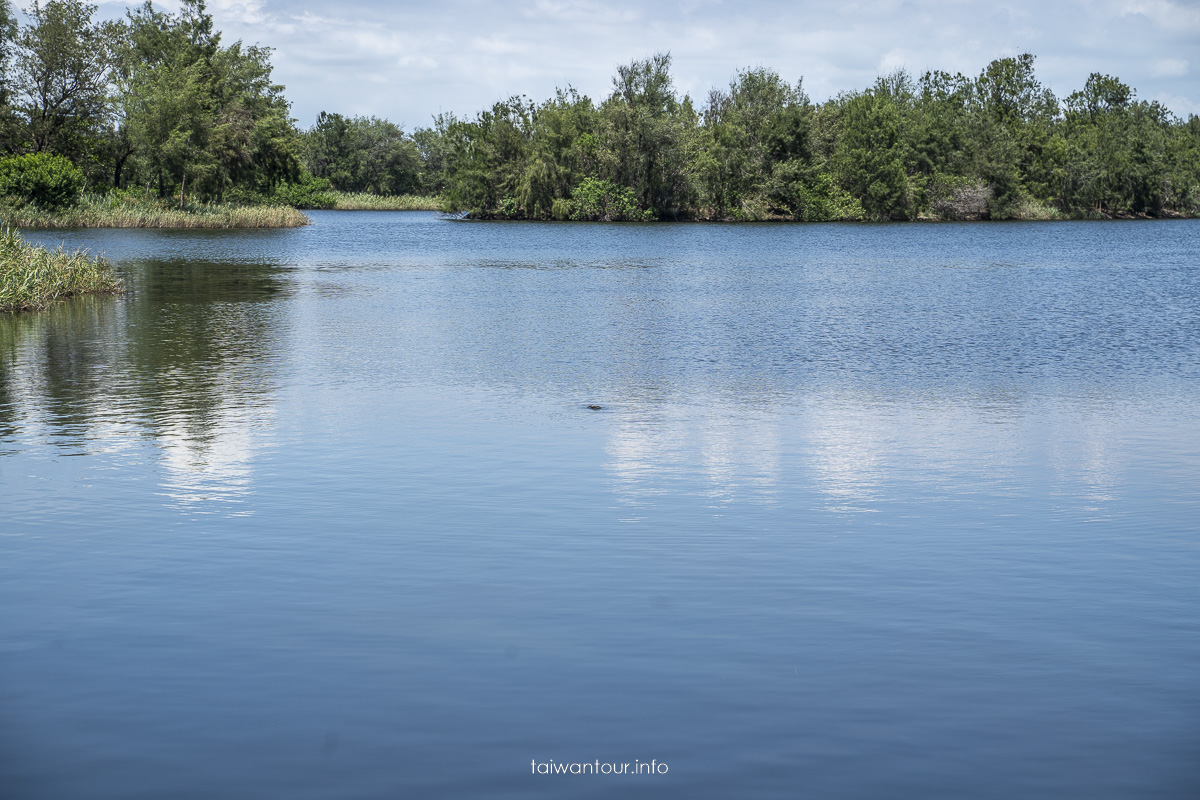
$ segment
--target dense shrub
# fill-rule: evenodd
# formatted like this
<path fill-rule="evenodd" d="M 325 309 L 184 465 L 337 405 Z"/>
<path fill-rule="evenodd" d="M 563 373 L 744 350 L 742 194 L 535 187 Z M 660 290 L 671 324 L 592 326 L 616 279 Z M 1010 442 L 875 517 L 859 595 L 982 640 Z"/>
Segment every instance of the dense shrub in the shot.
<path fill-rule="evenodd" d="M 331 189 L 329 180 L 303 176 L 299 181 L 279 184 L 273 189 L 265 192 L 246 187 L 235 187 L 226 191 L 222 199 L 227 202 L 245 206 L 289 206 L 299 209 L 330 209 L 337 205 L 338 198 Z"/>
<path fill-rule="evenodd" d="M 76 203 L 85 185 L 84 175 L 70 160 L 62 156 L 43 153 L 0 158 L 0 195 L 16 198 L 46 209 L 60 208 Z"/>
<path fill-rule="evenodd" d="M 987 216 L 992 193 L 990 187 L 978 179 L 958 176 L 949 176 L 938 174 L 930 182 L 928 193 L 929 206 L 940 218 L 948 220 L 979 219 Z"/>
<path fill-rule="evenodd" d="M 637 195 L 627 187 L 619 186 L 608 180 L 601 180 L 588 177 L 572 191 L 572 205 L 571 218 L 578 220 L 621 221 L 651 219 L 652 215 L 639 209 Z M 559 213 L 566 209 L 560 206 Z"/>
<path fill-rule="evenodd" d="M 332 193 L 329 180 L 309 177 L 301 182 L 280 184 L 268 198 L 272 204 L 291 206 L 298 209 L 331 209 L 337 204 L 337 197 Z"/>

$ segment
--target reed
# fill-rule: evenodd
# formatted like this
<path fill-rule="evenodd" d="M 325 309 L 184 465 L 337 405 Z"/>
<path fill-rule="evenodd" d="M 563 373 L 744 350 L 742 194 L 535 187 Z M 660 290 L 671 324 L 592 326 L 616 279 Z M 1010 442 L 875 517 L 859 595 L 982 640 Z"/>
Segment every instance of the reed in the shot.
<path fill-rule="evenodd" d="M 60 248 L 55 251 L 27 244 L 12 227 L 0 228 L 0 311 L 40 310 L 59 299 L 82 294 L 114 294 L 123 291 L 121 280 L 116 277 L 110 264 L 104 258 L 91 258 L 86 251 L 66 252 Z"/>
<path fill-rule="evenodd" d="M 366 193 L 335 192 L 330 192 L 336 199 L 334 210 L 369 210 L 392 211 L 437 211 L 442 209 L 443 200 L 436 196 L 403 195 L 395 196 L 383 196 Z"/>
<path fill-rule="evenodd" d="M 50 211 L 30 205 L 0 204 L 0 222 L 11 227 L 26 228 L 283 228 L 304 226 L 310 223 L 309 217 L 289 206 L 248 206 L 214 203 L 188 203 L 181 208 L 176 205 L 119 194 L 105 195 L 86 195 L 73 207 Z"/>
<path fill-rule="evenodd" d="M 1065 214 L 1048 203 L 1044 201 L 1032 198 L 1024 198 L 1012 213 L 1012 218 L 1017 220 L 1034 221 L 1060 220 L 1070 218 L 1087 218 L 1082 214 Z"/>

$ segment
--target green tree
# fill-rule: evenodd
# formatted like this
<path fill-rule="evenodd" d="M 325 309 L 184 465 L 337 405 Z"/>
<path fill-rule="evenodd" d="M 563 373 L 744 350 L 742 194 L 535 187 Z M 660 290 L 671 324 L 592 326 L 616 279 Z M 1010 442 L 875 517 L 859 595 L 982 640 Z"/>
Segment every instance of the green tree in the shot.
<path fill-rule="evenodd" d="M 0 0 L 0 152 L 11 152 L 16 148 L 21 135 L 21 124 L 14 107 L 14 82 L 13 61 L 15 53 L 18 28 L 11 4 L 6 0 Z"/>
<path fill-rule="evenodd" d="M 108 109 L 106 98 L 110 49 L 100 26 L 92 21 L 97 7 L 74 0 L 50 0 L 44 4 L 35 0 L 27 12 L 30 22 L 22 27 L 16 39 L 14 85 L 18 115 L 24 120 L 27 145 L 33 152 L 52 152 L 67 156 L 77 163 L 91 163 L 101 142 Z"/>
<path fill-rule="evenodd" d="M 619 67 L 613 79 L 613 93 L 600 108 L 603 119 L 602 139 L 615 156 L 611 178 L 621 185 L 633 189 L 642 208 L 659 218 L 677 219 L 686 215 L 694 208 L 696 195 L 691 164 L 696 153 L 698 117 L 688 96 L 681 101 L 676 97 L 670 72 L 670 54 L 660 53 L 644 60 L 637 60 Z"/>
<path fill-rule="evenodd" d="M 417 142 L 406 136 L 401 128 L 387 120 L 374 117 L 347 118 L 340 115 L 321 112 L 314 127 L 305 134 L 306 164 L 314 176 L 329 180 L 334 189 L 344 191 L 391 195 L 411 193 L 420 189 L 423 155 Z"/>
<path fill-rule="evenodd" d="M 727 91 L 712 90 L 703 117 L 701 153 L 697 161 L 704 202 L 718 217 L 752 215 L 766 210 L 765 195 L 772 190 L 778 195 L 777 167 L 786 164 L 789 179 L 809 165 L 811 158 L 809 135 L 813 110 L 799 82 L 794 88 L 773 71 L 760 68 L 740 72 Z"/>
<path fill-rule="evenodd" d="M 1114 77 L 1093 73 L 1082 90 L 1072 93 L 1066 100 L 1066 132 L 1070 143 L 1066 165 L 1060 172 L 1060 194 L 1069 205 L 1088 207 L 1101 212 L 1161 213 L 1171 196 L 1173 140 L 1177 135 L 1168 112 L 1158 104 L 1136 101 L 1134 91 Z"/>
<path fill-rule="evenodd" d="M 517 197 L 525 171 L 529 152 L 535 106 L 527 98 L 514 96 L 479 114 L 474 121 L 458 121 L 450 125 L 446 133 L 450 153 L 447 164 L 447 181 L 446 202 L 449 209 L 457 211 L 469 211 L 482 216 L 518 217 L 525 216 Z"/>
<path fill-rule="evenodd" d="M 517 186 L 516 200 L 530 218 L 575 217 L 580 208 L 562 202 L 565 198 L 572 197 L 581 183 L 590 179 L 597 185 L 608 183 L 593 176 L 611 171 L 611 162 L 602 160 L 597 134 L 599 117 L 590 99 L 569 88 L 557 91 L 556 96 L 536 108 L 532 114 L 528 153 L 523 171 Z M 616 216 L 603 212 L 597 212 L 597 218 L 632 218 L 632 214 L 622 211 Z M 614 188 L 624 199 L 627 193 Z"/>
<path fill-rule="evenodd" d="M 901 130 L 901 110 L 896 100 L 889 92 L 878 89 L 841 98 L 840 120 L 841 130 L 834 161 L 839 181 L 848 193 L 858 199 L 867 215 L 888 219 L 905 219 L 914 215 L 915 209 L 905 166 L 907 154 Z"/>
<path fill-rule="evenodd" d="M 1053 174 L 1056 167 L 1053 157 L 1057 151 L 1052 142 L 1054 126 L 1059 115 L 1059 104 L 1052 92 L 1041 85 L 1034 72 L 1034 56 L 1027 53 L 1014 58 L 997 59 L 990 63 L 974 82 L 972 128 L 975 158 L 974 170 L 992 189 L 991 214 L 998 217 L 1007 216 L 1023 197 L 1048 198 Z"/>
<path fill-rule="evenodd" d="M 184 0 L 179 14 L 160 12 L 149 3 L 129 12 L 120 33 L 114 64 L 115 83 L 113 141 L 115 185 L 122 183 L 126 161 L 133 161 L 138 177 L 164 196 L 178 188 L 182 203 L 189 192 L 202 197 L 220 197 L 235 187 L 254 193 L 267 193 L 282 183 L 300 179 L 299 136 L 288 113 L 282 87 L 271 80 L 270 48 L 235 43 L 224 48 L 203 0 Z"/>
<path fill-rule="evenodd" d="M 428 194 L 442 194 L 446 188 L 446 166 L 450 153 L 450 144 L 446 135 L 451 125 L 459 120 L 451 113 L 440 113 L 434 117 L 432 126 L 419 128 L 413 131 L 412 137 L 418 148 L 421 162 L 419 191 Z"/>

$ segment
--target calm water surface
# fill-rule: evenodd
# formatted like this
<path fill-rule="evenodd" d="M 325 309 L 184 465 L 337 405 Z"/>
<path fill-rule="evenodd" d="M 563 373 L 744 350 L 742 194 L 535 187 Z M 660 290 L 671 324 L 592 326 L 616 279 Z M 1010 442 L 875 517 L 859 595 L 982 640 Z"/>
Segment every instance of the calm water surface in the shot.
<path fill-rule="evenodd" d="M 1200 796 L 1200 222 L 931 225 L 589 225 L 450 222 L 431 214 L 320 212 L 309 229 L 270 232 L 80 231 L 29 234 L 31 239 L 106 253 L 132 292 L 0 319 L 0 795 L 13 798 L 710 798 L 1186 798 Z M 534 775 L 530 762 L 650 762 L 667 763 L 667 775 Z"/>

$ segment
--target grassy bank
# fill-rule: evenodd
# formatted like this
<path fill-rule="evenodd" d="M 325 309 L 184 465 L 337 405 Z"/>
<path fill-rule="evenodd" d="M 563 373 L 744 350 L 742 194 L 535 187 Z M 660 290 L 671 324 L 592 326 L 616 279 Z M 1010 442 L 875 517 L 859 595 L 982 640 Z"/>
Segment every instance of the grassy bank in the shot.
<path fill-rule="evenodd" d="M 0 311 L 39 310 L 59 299 L 82 294 L 113 294 L 122 291 L 121 282 L 115 275 L 110 264 L 102 258 L 91 258 L 84 252 L 67 253 L 61 250 L 51 251 L 25 243 L 14 229 L 0 228 Z"/>
<path fill-rule="evenodd" d="M 86 195 L 73 207 L 50 211 L 31 206 L 7 203 L 0 204 L 0 223 L 13 227 L 30 228 L 276 228 L 299 227 L 310 223 L 309 218 L 296 209 L 286 206 L 244 206 L 229 204 L 188 203 L 182 208 L 174 204 L 119 195 Z"/>
<path fill-rule="evenodd" d="M 334 192 L 329 192 L 336 199 L 335 210 L 369 210 L 392 211 L 437 211 L 442 209 L 442 198 L 434 196 L 402 195 L 398 196 L 382 196 L 365 193 Z"/>

